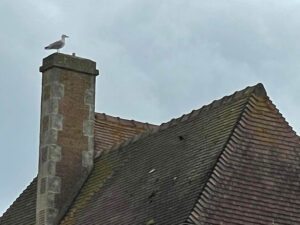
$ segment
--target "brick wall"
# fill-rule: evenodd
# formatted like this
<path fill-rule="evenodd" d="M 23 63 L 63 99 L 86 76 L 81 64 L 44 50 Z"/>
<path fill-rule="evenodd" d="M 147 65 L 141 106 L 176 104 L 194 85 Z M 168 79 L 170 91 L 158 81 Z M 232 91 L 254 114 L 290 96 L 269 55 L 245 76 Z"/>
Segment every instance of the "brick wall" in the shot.
<path fill-rule="evenodd" d="M 42 85 L 41 118 L 39 164 L 37 203 L 37 225 L 56 224 L 63 215 L 92 168 L 93 164 L 94 146 L 94 113 L 95 79 L 98 74 L 95 63 L 89 60 L 62 54 L 56 53 L 49 56 L 43 60 L 43 66 L 39 69 L 43 72 Z"/>

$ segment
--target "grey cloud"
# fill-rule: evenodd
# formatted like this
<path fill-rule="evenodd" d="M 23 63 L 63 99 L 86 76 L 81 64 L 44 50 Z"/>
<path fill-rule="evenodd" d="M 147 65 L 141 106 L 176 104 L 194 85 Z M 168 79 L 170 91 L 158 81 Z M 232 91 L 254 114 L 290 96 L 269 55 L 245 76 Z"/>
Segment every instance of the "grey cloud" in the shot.
<path fill-rule="evenodd" d="M 25 0 L 17 4 L 7 0 L 1 0 L 0 5 L 0 51 L 1 85 L 0 92 L 1 108 L 0 112 L 1 120 L 0 138 L 5 156 L 0 158 L 0 177 L 7 180 L 6 186 L 0 188 L 0 213 L 6 209 L 36 173 L 38 148 L 40 88 L 41 83 L 38 68 L 41 64 L 42 58 L 51 53 L 43 50 L 44 46 L 58 39 L 62 32 L 70 36 L 63 52 L 70 54 L 75 51 L 78 56 L 89 58 L 97 62 L 101 74 L 97 82 L 96 110 L 117 116 L 155 123 L 160 123 L 181 115 L 223 96 L 258 82 L 263 82 L 271 98 L 294 128 L 300 132 L 298 117 L 300 109 L 298 101 L 300 95 L 298 90 L 300 69 L 299 28 L 299 11 L 300 5 L 298 1 L 254 0 L 250 1 L 236 0 L 227 1 L 169 0 L 158 1 L 124 0 L 98 1 L 94 0 L 82 1 L 51 1 Z M 10 165 L 12 159 L 17 166 Z"/>

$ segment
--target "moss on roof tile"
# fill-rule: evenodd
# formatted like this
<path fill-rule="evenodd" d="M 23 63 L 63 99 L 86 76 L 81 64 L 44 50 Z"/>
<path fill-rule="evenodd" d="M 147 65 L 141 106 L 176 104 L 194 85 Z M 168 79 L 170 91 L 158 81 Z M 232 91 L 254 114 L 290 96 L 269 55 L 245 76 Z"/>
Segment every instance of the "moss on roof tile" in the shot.
<path fill-rule="evenodd" d="M 181 117 L 164 124 L 157 129 L 147 132 L 140 136 L 117 146 L 109 153 L 96 161 L 94 170 L 61 224 L 67 225 L 76 224 L 146 224 L 150 219 L 159 224 L 175 224 L 186 219 L 198 197 L 200 191 L 206 182 L 219 156 L 228 140 L 250 97 L 254 93 L 264 94 L 263 87 L 259 84 L 221 99 Z"/>

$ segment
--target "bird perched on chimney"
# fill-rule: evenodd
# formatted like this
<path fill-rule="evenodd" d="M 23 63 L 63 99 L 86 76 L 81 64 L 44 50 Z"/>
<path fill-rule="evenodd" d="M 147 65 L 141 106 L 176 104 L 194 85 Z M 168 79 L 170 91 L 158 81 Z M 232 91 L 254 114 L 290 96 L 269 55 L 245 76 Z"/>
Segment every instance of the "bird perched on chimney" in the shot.
<path fill-rule="evenodd" d="M 56 51 L 59 52 L 59 49 L 63 47 L 64 47 L 65 43 L 65 38 L 68 38 L 68 36 L 63 34 L 61 37 L 61 40 L 55 42 L 45 47 L 46 50 L 54 49 L 58 50 Z"/>

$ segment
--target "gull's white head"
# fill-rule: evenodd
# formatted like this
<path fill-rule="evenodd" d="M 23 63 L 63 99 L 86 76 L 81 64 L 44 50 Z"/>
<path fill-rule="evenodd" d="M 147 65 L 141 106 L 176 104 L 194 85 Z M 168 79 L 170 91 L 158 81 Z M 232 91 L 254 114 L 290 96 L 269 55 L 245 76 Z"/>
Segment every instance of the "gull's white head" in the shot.
<path fill-rule="evenodd" d="M 64 34 L 60 37 L 63 39 L 66 38 L 70 37 Z"/>

